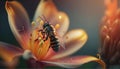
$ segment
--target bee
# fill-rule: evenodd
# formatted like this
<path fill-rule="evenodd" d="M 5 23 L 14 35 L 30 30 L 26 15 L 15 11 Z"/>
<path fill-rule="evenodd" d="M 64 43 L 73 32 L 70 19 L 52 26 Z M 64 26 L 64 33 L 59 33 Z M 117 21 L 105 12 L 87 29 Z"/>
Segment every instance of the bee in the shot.
<path fill-rule="evenodd" d="M 44 40 L 45 42 L 49 37 L 50 39 L 50 47 L 56 52 L 60 51 L 59 50 L 60 44 L 58 38 L 56 37 L 55 30 L 53 26 L 54 25 L 52 25 L 46 20 L 45 20 L 43 25 L 42 28 L 44 29 L 40 30 L 42 32 Z"/>

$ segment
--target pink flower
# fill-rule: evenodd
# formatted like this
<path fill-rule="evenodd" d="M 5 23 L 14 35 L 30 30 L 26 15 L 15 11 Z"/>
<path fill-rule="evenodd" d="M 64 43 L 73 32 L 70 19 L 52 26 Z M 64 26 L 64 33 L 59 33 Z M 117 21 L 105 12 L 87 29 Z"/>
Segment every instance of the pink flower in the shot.
<path fill-rule="evenodd" d="M 105 13 L 105 17 L 104 15 L 100 30 L 101 42 L 102 44 L 101 49 L 101 53 L 100 53 L 103 59 L 108 64 L 106 65 L 113 64 L 120 64 L 120 35 L 119 37 L 120 33 L 120 9 L 118 7 L 117 0 L 105 0 L 106 9 Z"/>
<path fill-rule="evenodd" d="M 53 25 L 55 29 L 57 34 L 61 37 L 65 45 L 65 49 L 64 49 L 60 47 L 59 51 L 58 52 L 54 52 L 50 47 L 50 38 L 43 42 L 42 35 L 39 31 L 38 33 L 38 29 L 32 29 L 36 26 L 39 27 L 39 25 L 32 26 L 30 25 L 30 21 L 26 12 L 22 5 L 16 1 L 6 2 L 6 9 L 8 14 L 9 24 L 12 31 L 15 37 L 21 46 L 22 48 L 17 47 L 3 42 L 0 42 L 0 54 L 2 58 L 7 62 L 5 63 L 11 63 L 6 65 L 14 65 L 17 60 L 17 57 L 23 55 L 24 59 L 25 57 L 31 65 L 33 67 L 42 67 L 42 65 L 53 65 L 62 67 L 67 68 L 74 68 L 79 66 L 83 64 L 88 62 L 95 61 L 99 63 L 105 68 L 105 65 L 103 61 L 92 56 L 69 56 L 79 50 L 85 43 L 86 42 L 88 37 L 85 31 L 81 29 L 77 29 L 67 32 L 69 25 L 69 20 L 68 16 L 64 12 L 58 11 L 56 7 L 53 3 L 52 0 L 48 0 L 46 1 L 42 0 L 38 6 L 35 14 L 34 21 L 36 21 L 32 23 L 32 25 L 36 24 L 37 19 L 40 19 L 37 17 L 44 15 L 49 22 Z M 29 58 L 33 58 L 32 59 L 28 59 Z"/>

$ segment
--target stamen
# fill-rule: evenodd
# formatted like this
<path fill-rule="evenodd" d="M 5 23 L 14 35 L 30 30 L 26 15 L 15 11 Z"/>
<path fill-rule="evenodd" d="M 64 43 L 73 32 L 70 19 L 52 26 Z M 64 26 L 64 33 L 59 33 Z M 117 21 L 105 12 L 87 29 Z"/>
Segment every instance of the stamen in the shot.
<path fill-rule="evenodd" d="M 38 29 L 42 29 L 42 27 L 45 21 L 39 16 L 35 21 L 33 21 L 31 25 L 32 25 L 32 28 L 33 30 Z"/>
<path fill-rule="evenodd" d="M 41 47 L 43 45 L 44 41 L 45 40 L 42 40 L 39 36 L 38 40 L 40 41 L 38 45 Z"/>
<path fill-rule="evenodd" d="M 37 23 L 39 23 L 41 20 L 39 17 L 34 21 Z"/>
<path fill-rule="evenodd" d="M 44 23 L 44 21 L 42 19 L 40 22 L 40 25 L 43 25 Z"/>
<path fill-rule="evenodd" d="M 56 30 L 60 28 L 60 24 L 56 24 L 55 27 Z"/>
<path fill-rule="evenodd" d="M 44 59 L 44 58 L 47 53 L 49 49 L 50 43 L 50 39 L 49 39 L 43 43 L 42 47 L 39 46 L 39 50 L 38 55 L 38 57 L 39 55 L 38 60 Z"/>
<path fill-rule="evenodd" d="M 32 23 L 32 27 L 34 27 L 35 26 L 35 22 L 33 21 Z"/>
<path fill-rule="evenodd" d="M 39 32 L 39 29 L 34 29 L 31 34 L 30 43 L 30 47 L 31 51 L 38 61 L 39 60 L 40 60 L 44 58 L 44 57 L 47 53 L 49 49 L 50 44 L 50 40 L 49 39 L 44 42 L 43 37 L 43 35 L 40 30 Z M 33 24 L 34 24 L 34 23 L 33 22 Z"/>

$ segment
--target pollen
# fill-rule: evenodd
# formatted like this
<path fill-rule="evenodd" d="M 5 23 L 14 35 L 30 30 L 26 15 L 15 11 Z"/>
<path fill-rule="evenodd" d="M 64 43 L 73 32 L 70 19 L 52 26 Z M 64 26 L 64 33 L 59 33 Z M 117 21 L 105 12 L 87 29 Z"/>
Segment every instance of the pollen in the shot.
<path fill-rule="evenodd" d="M 103 26 L 104 29 L 107 29 L 107 26 Z"/>
<path fill-rule="evenodd" d="M 118 23 L 119 21 L 119 19 L 117 19 L 116 18 L 115 23 Z"/>
<path fill-rule="evenodd" d="M 55 27 L 56 30 L 60 28 L 60 25 L 58 24 L 56 24 Z"/>
<path fill-rule="evenodd" d="M 33 21 L 32 23 L 32 27 L 34 27 L 35 26 L 35 22 Z"/>
<path fill-rule="evenodd" d="M 48 39 L 45 41 L 44 42 L 42 32 L 37 29 L 34 29 L 31 34 L 30 45 L 30 49 L 33 55 L 33 57 L 34 55 L 37 60 L 41 60 L 44 59 L 44 58 L 47 53 L 49 49 L 50 43 L 50 39 Z"/>
<path fill-rule="evenodd" d="M 61 17 L 63 16 L 59 16 L 59 19 L 63 18 Z"/>
<path fill-rule="evenodd" d="M 44 23 L 44 21 L 42 19 L 40 22 L 40 25 L 43 25 Z"/>
<path fill-rule="evenodd" d="M 107 35 L 106 38 L 109 39 L 110 39 L 109 35 Z"/>

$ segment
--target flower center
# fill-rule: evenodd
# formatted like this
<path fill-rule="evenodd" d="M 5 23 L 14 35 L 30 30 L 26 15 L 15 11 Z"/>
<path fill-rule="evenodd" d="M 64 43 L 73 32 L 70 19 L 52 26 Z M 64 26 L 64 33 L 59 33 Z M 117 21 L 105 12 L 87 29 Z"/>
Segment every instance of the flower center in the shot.
<path fill-rule="evenodd" d="M 38 19 L 32 23 L 32 29 L 33 29 L 31 34 L 30 41 L 30 47 L 29 48 L 34 56 L 35 56 L 37 60 L 42 60 L 46 55 L 50 47 L 50 39 L 49 38 L 45 41 L 43 40 L 43 36 L 41 31 L 39 30 L 43 30 L 41 28 L 43 21 L 42 20 L 38 20 Z M 39 19 L 40 19 L 40 18 L 39 17 Z"/>

